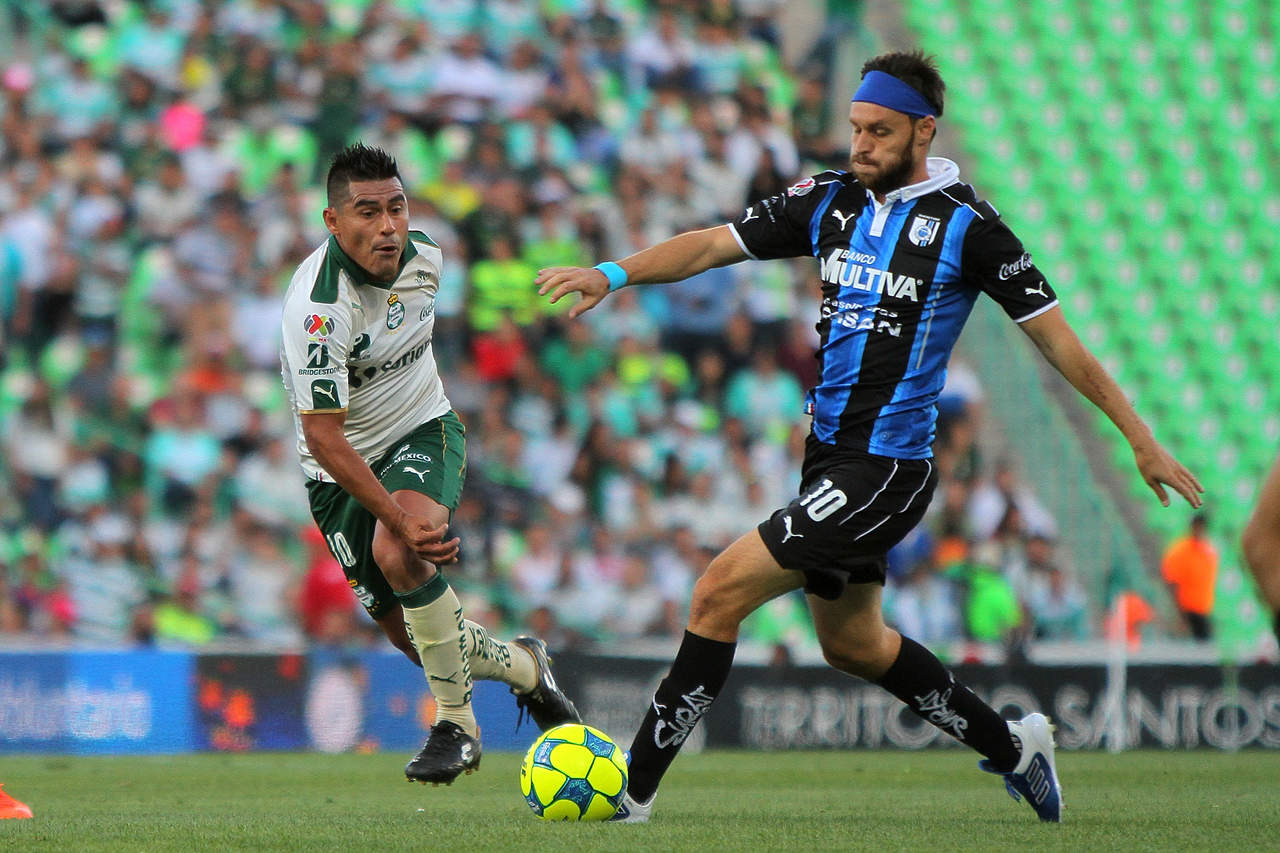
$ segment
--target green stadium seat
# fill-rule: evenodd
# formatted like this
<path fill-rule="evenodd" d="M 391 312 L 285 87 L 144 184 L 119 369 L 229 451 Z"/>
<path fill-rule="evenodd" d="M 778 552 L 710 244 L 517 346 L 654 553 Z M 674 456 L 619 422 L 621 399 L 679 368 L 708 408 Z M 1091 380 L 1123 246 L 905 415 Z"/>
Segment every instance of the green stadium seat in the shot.
<path fill-rule="evenodd" d="M 934 23 L 949 14 L 975 46 L 965 71 L 947 79 L 972 115 L 955 117 L 972 153 L 972 180 L 990 193 L 1055 284 L 1078 331 L 1156 428 L 1161 441 L 1195 470 L 1208 487 L 1217 530 L 1239 530 L 1259 482 L 1280 446 L 1280 296 L 1272 272 L 1280 267 L 1275 235 L 1280 227 L 1280 178 L 1269 153 L 1280 134 L 1280 4 L 1258 0 L 1094 0 L 1080 5 L 1063 0 L 927 0 L 928 13 L 910 13 L 927 50 L 954 51 L 954 40 Z M 1149 510 L 1144 517 L 1153 539 L 1164 540 L 1182 532 L 1186 514 L 1162 511 L 1133 472 L 1129 446 L 1101 413 L 1093 413 L 1097 431 L 1136 501 Z"/>

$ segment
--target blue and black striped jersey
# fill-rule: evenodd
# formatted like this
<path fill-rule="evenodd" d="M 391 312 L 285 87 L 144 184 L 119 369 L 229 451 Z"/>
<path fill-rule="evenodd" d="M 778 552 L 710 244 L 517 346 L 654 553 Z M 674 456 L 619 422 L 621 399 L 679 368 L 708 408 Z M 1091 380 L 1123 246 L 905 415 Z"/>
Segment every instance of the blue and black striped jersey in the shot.
<path fill-rule="evenodd" d="M 993 297 L 1016 323 L 1030 319 L 1057 305 L 1057 297 L 1024 248 L 991 205 L 978 199 L 972 187 L 959 181 L 957 165 L 943 158 L 928 158 L 929 180 L 887 193 L 883 206 L 848 172 L 830 171 L 805 179 L 779 195 L 751 204 L 730 227 L 745 252 L 754 259 L 812 256 L 818 259 L 822 293 L 818 385 L 808 392 L 805 409 L 813 416 L 812 433 L 822 442 L 891 457 L 917 459 L 931 456 L 937 413 L 935 404 L 944 383 L 949 355 L 972 308 L 982 291 Z"/>

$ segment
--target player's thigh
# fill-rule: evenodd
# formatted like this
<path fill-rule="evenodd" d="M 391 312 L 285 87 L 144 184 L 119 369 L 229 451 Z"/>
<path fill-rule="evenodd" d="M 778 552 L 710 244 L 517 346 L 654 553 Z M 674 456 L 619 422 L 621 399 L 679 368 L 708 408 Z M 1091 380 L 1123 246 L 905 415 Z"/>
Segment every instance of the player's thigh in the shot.
<path fill-rule="evenodd" d="M 458 505 L 465 480 L 467 465 L 464 427 L 455 413 L 449 412 L 418 427 L 397 441 L 394 448 L 374 464 L 373 470 L 388 492 L 410 491 L 423 495 L 452 512 Z"/>
<path fill-rule="evenodd" d="M 396 442 L 395 448 L 376 463 L 373 468 L 380 481 L 396 502 L 411 514 L 428 517 L 437 525 L 447 523 L 459 503 L 466 473 L 465 430 L 457 416 L 450 412 L 420 426 Z M 379 521 L 376 528 L 374 548 L 385 565 L 389 555 L 403 551 L 405 561 L 413 551 Z"/>
<path fill-rule="evenodd" d="M 391 587 L 373 557 L 373 543 L 375 532 L 375 519 L 364 507 L 337 484 L 312 481 L 307 485 L 311 513 L 331 553 L 341 566 L 356 597 L 376 621 L 398 604 Z"/>
<path fill-rule="evenodd" d="M 760 605 L 801 586 L 804 576 L 782 568 L 768 551 L 756 530 L 752 530 L 742 536 L 714 558 L 695 585 L 691 604 L 690 627 L 695 633 L 721 640 L 717 634 L 732 633 L 735 638 L 737 625 Z"/>

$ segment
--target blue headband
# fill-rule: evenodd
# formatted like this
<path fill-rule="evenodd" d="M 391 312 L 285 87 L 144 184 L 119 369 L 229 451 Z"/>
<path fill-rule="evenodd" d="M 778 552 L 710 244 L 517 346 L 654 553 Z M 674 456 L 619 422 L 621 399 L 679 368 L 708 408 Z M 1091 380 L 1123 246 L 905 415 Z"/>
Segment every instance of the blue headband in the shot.
<path fill-rule="evenodd" d="M 938 112 L 916 89 L 899 79 L 885 72 L 873 70 L 867 72 L 851 101 L 873 103 L 914 117 L 937 116 Z"/>

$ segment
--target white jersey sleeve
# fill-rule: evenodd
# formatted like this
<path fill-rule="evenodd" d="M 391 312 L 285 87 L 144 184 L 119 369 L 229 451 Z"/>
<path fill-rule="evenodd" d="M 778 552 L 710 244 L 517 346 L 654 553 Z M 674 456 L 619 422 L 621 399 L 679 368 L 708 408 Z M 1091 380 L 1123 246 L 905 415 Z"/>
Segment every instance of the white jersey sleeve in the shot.
<path fill-rule="evenodd" d="M 287 293 L 282 314 L 282 367 L 284 381 L 293 411 L 299 414 L 346 411 L 349 399 L 347 357 L 351 349 L 356 308 L 348 298 L 325 303 L 315 301 L 313 285 L 325 260 L 325 247 L 320 247 L 296 271 Z"/>

